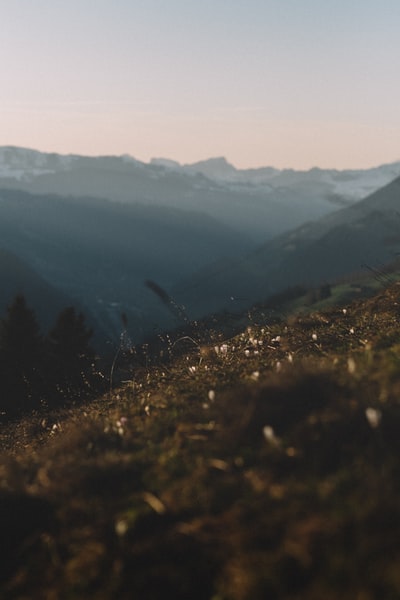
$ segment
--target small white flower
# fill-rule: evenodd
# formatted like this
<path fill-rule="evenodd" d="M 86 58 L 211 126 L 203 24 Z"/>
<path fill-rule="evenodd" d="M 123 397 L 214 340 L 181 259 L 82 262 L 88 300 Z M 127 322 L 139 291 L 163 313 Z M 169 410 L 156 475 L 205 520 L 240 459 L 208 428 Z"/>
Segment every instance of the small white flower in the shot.
<path fill-rule="evenodd" d="M 348 368 L 348 372 L 353 375 L 356 371 L 356 363 L 354 359 L 355 358 L 349 357 L 347 363 Z"/>
<path fill-rule="evenodd" d="M 349 334 L 354 334 L 355 332 L 354 328 L 352 328 L 354 327 L 350 328 L 349 332 L 351 333 Z"/>
<path fill-rule="evenodd" d="M 263 430 L 263 434 L 266 440 L 270 441 L 271 440 L 275 438 L 275 434 L 273 428 L 270 426 L 264 426 Z"/>
<path fill-rule="evenodd" d="M 128 530 L 128 526 L 127 522 L 123 519 L 120 519 L 116 521 L 115 526 L 115 530 L 116 534 L 120 537 L 124 537 L 126 534 Z"/>
<path fill-rule="evenodd" d="M 313 333 L 312 335 L 312 339 L 313 341 L 317 341 L 318 337 L 316 333 Z"/>
<path fill-rule="evenodd" d="M 345 307 L 342 311 L 345 316 L 347 314 L 347 310 Z"/>
<path fill-rule="evenodd" d="M 246 349 L 245 352 L 245 356 L 248 357 L 250 356 L 250 350 Z"/>
<path fill-rule="evenodd" d="M 379 409 L 375 409 L 371 407 L 368 407 L 365 411 L 365 415 L 369 424 L 371 428 L 375 429 L 379 426 L 381 421 L 382 415 L 381 411 Z"/>
<path fill-rule="evenodd" d="M 213 390 L 209 390 L 208 394 L 208 398 L 210 402 L 214 402 L 215 400 L 215 391 Z"/>
<path fill-rule="evenodd" d="M 56 423 L 52 426 L 50 433 L 50 435 L 54 435 L 59 431 L 61 431 L 61 427 L 60 424 Z"/>
<path fill-rule="evenodd" d="M 258 381 L 260 374 L 260 372 L 259 371 L 255 371 L 250 375 L 252 376 L 250 376 L 253 381 Z"/>
<path fill-rule="evenodd" d="M 189 372 L 193 374 L 196 372 L 196 366 L 190 366 L 189 368 Z"/>
<path fill-rule="evenodd" d="M 222 344 L 220 347 L 220 351 L 221 355 L 226 356 L 228 351 L 228 345 L 226 344 Z"/>
<path fill-rule="evenodd" d="M 280 442 L 279 438 L 275 435 L 274 429 L 270 426 L 268 425 L 263 427 L 263 434 L 266 441 L 272 445 L 275 446 L 279 446 Z"/>

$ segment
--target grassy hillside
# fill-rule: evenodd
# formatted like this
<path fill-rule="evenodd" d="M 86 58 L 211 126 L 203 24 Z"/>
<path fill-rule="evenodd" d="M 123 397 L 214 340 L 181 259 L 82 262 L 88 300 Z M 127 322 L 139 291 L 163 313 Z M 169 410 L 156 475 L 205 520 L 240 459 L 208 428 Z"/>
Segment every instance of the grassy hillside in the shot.
<path fill-rule="evenodd" d="M 270 324 L 256 324 L 228 340 L 216 331 L 207 338 L 183 337 L 169 346 L 163 360 L 151 367 L 132 353 L 132 380 L 94 403 L 64 412 L 36 416 L 1 429 L 0 535 L 8 555 L 0 564 L 0 596 L 5 598 L 110 599 L 116 598 L 233 600 L 296 599 L 394 599 L 400 597 L 399 554 L 400 500 L 400 402 L 400 286 L 397 282 L 371 299 Z"/>

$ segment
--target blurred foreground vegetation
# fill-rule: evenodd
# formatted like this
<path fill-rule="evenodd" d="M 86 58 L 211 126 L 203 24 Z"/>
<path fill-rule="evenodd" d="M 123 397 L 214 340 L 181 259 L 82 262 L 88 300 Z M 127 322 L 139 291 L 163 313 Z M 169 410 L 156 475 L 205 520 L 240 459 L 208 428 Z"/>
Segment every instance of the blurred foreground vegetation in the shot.
<path fill-rule="evenodd" d="M 32 415 L 3 425 L 0 431 L 0 536 L 7 551 L 0 564 L 0 597 L 22 599 L 173 599 L 236 600 L 293 599 L 395 600 L 400 597 L 400 285 L 396 283 L 367 300 L 271 322 L 254 314 L 253 323 L 232 338 L 219 332 L 184 335 L 170 343 L 166 356 L 150 365 L 143 354 L 131 354 L 131 372 L 123 386 L 87 404 Z"/>

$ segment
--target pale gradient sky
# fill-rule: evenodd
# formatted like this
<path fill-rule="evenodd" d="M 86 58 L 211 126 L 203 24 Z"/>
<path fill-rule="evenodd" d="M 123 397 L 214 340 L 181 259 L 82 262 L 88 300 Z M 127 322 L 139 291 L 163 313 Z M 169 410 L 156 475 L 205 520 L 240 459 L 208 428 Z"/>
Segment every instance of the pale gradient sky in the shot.
<path fill-rule="evenodd" d="M 304 169 L 309 167 L 360 168 L 400 160 L 400 82 L 397 71 L 400 58 L 400 0 L 137 0 L 0 0 L 0 49 L 1 63 L 0 96 L 0 145 L 19 145 L 47 151 L 96 155 L 128 153 L 146 162 L 152 157 L 168 157 L 184 163 L 222 155 L 238 167 L 274 166 Z"/>

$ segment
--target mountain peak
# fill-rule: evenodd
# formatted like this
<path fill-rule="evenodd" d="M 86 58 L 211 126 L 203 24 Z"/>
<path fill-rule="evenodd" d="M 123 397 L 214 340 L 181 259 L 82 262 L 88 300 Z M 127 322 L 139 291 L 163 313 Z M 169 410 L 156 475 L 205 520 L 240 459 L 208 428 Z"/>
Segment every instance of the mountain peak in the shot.
<path fill-rule="evenodd" d="M 201 173 L 207 177 L 213 178 L 219 180 L 225 180 L 230 179 L 237 174 L 236 168 L 230 163 L 229 163 L 225 157 L 216 157 L 190 164 L 185 165 L 186 168 L 192 171 Z"/>
<path fill-rule="evenodd" d="M 195 167 L 212 166 L 225 168 L 236 171 L 235 167 L 230 163 L 229 163 L 225 157 L 222 156 L 218 157 L 213 157 L 200 161 L 190 164 L 184 165 L 190 167 Z"/>
<path fill-rule="evenodd" d="M 180 169 L 181 167 L 180 163 L 174 160 L 166 158 L 160 157 L 155 157 L 157 158 L 152 158 L 150 162 L 150 165 L 160 166 L 169 169 Z"/>

